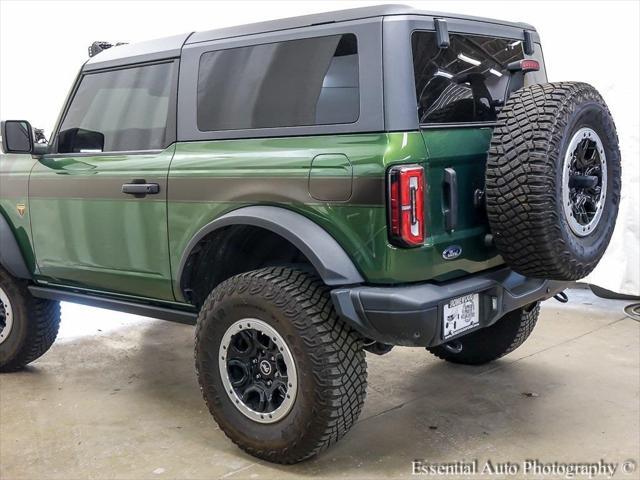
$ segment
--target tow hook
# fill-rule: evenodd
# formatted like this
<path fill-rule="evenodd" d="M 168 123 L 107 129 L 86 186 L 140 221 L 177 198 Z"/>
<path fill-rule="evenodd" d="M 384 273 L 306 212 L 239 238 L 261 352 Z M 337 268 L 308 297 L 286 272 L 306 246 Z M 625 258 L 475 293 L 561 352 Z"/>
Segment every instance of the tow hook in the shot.
<path fill-rule="evenodd" d="M 463 348 L 463 347 L 462 343 L 458 340 L 454 340 L 444 344 L 443 347 L 450 352 L 454 354 L 458 354 L 462 352 Z"/>
<path fill-rule="evenodd" d="M 554 295 L 553 298 L 560 302 L 561 303 L 567 303 L 569 299 L 568 298 L 567 294 L 563 291 Z"/>

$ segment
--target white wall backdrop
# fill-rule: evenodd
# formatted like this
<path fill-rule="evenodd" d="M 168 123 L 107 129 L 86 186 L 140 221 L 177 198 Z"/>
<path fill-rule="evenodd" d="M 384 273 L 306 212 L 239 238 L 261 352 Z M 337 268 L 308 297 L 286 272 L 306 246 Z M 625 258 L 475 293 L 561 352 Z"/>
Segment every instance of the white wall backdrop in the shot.
<path fill-rule="evenodd" d="M 96 40 L 133 42 L 196 30 L 201 30 L 303 14 L 391 2 L 348 1 L 29 1 L 0 0 L 0 118 L 25 119 L 50 133 L 64 99 L 78 70 L 87 57 L 87 47 Z M 616 292 L 640 295 L 640 151 L 639 146 L 640 116 L 640 4 L 637 0 L 623 1 L 408 1 L 401 2 L 426 10 L 451 12 L 528 22 L 536 26 L 541 36 L 549 80 L 581 80 L 592 84 L 602 93 L 612 112 L 618 128 L 623 158 L 623 200 L 614 238 L 603 261 L 589 279 L 593 283 Z"/>

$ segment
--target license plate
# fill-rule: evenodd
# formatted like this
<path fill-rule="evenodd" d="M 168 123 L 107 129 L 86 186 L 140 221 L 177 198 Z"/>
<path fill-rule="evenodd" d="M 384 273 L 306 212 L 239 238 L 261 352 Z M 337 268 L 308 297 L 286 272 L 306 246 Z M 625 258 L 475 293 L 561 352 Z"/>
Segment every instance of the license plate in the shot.
<path fill-rule="evenodd" d="M 443 337 L 445 340 L 478 326 L 479 324 L 479 294 L 471 294 L 450 300 L 443 308 Z"/>

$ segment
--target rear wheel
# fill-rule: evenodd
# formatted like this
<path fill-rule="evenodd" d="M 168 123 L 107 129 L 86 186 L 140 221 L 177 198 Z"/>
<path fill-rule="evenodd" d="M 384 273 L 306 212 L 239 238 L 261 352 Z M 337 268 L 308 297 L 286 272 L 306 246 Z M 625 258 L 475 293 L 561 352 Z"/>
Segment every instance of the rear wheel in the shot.
<path fill-rule="evenodd" d="M 489 327 L 481 329 L 445 344 L 434 347 L 430 347 L 426 349 L 439 358 L 454 363 L 469 365 L 479 365 L 493 361 L 515 350 L 528 338 L 536 324 L 539 314 L 539 303 L 535 303 L 508 313 L 495 323 Z"/>
<path fill-rule="evenodd" d="M 314 275 L 301 270 L 281 267 L 272 267 L 235 276 L 219 285 L 206 299 L 198 319 L 195 354 L 198 377 L 203 395 L 211 413 L 222 430 L 238 446 L 254 456 L 276 463 L 295 463 L 311 457 L 337 441 L 352 427 L 359 415 L 364 401 L 366 388 L 366 362 L 361 338 L 338 318 L 326 286 Z"/>
<path fill-rule="evenodd" d="M 31 295 L 25 282 L 13 278 L 7 272 L 0 268 L 0 372 L 6 372 L 18 370 L 43 355 L 55 341 L 58 331 L 60 319 L 60 307 L 58 302 L 38 299 Z"/>

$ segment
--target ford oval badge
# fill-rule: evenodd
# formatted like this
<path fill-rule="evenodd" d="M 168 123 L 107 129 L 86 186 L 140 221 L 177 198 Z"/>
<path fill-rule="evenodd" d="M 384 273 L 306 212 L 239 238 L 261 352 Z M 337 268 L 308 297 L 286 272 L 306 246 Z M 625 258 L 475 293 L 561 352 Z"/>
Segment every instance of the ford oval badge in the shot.
<path fill-rule="evenodd" d="M 452 245 L 448 247 L 443 251 L 442 256 L 445 260 L 452 260 L 460 256 L 462 252 L 462 247 L 458 245 Z"/>

